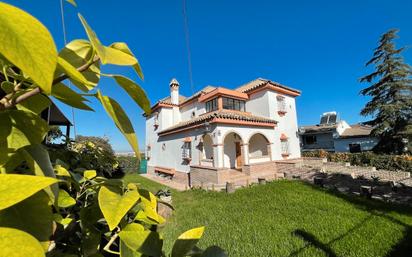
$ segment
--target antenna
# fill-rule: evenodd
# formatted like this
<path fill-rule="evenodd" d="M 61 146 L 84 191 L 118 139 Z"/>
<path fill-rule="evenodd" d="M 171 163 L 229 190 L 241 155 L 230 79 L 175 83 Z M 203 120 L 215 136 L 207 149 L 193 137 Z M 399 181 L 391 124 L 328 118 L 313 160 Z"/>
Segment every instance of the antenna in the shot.
<path fill-rule="evenodd" d="M 66 30 L 64 12 L 64 5 L 63 0 L 60 0 L 60 7 L 61 15 L 62 27 L 64 43 L 66 45 L 67 43 Z M 75 114 L 74 109 L 75 108 L 71 107 L 72 116 L 73 124 L 73 130 L 74 138 L 76 138 L 77 134 L 75 118 Z M 72 88 L 71 83 L 69 80 L 69 88 Z M 69 136 L 70 138 L 70 135 Z"/>
<path fill-rule="evenodd" d="M 184 28 L 186 44 L 187 53 L 188 63 L 188 67 L 189 77 L 191 88 L 192 94 L 194 94 L 193 76 L 192 73 L 191 53 L 190 44 L 190 39 L 189 32 L 187 15 L 186 4 L 186 0 L 182 0 L 183 15 L 184 21 Z"/>

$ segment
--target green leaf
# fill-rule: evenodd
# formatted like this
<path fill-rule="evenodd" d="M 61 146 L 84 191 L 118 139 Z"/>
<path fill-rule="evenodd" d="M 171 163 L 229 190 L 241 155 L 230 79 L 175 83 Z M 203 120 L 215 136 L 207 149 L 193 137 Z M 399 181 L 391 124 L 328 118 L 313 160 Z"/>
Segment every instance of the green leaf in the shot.
<path fill-rule="evenodd" d="M 32 113 L 19 110 L 8 110 L 0 112 L 0 152 L 15 151 L 23 147 L 34 144 L 40 144 L 43 140 L 48 130 L 48 126 L 46 122 L 37 115 Z"/>
<path fill-rule="evenodd" d="M 9 61 L 18 67 L 36 83 L 46 94 L 50 95 L 54 72 L 56 68 L 57 60 L 57 53 L 55 44 L 51 35 L 45 26 L 34 17 L 20 9 L 8 4 L 0 2 L 0 53 Z"/>
<path fill-rule="evenodd" d="M 10 227 L 22 230 L 34 236 L 42 245 L 44 250 L 47 250 L 50 243 L 50 237 L 53 232 L 53 218 L 52 209 L 49 203 L 49 197 L 43 192 L 41 191 L 19 203 L 1 211 L 0 212 L 0 227 Z"/>
<path fill-rule="evenodd" d="M 76 7 L 77 7 L 77 5 L 75 1 L 73 0 L 66 0 L 66 1 Z"/>
<path fill-rule="evenodd" d="M 180 235 L 176 241 L 173 247 L 172 252 L 172 257 L 184 257 L 197 243 L 202 236 L 204 231 L 204 227 L 199 227 L 187 231 Z"/>
<path fill-rule="evenodd" d="M 140 253 L 128 247 L 123 241 L 124 240 L 120 240 L 120 256 L 123 257 L 138 257 L 142 256 L 142 253 Z M 122 231 L 144 231 L 145 229 L 142 225 L 134 223 L 130 223 L 123 228 Z"/>
<path fill-rule="evenodd" d="M 87 179 L 89 180 L 97 176 L 96 170 L 86 170 L 85 172 L 84 170 L 83 176 Z"/>
<path fill-rule="evenodd" d="M 63 208 L 67 208 L 72 206 L 76 204 L 76 200 L 71 197 L 66 191 L 61 189 L 60 191 L 59 189 L 58 200 L 58 207 Z"/>
<path fill-rule="evenodd" d="M 44 251 L 41 245 L 34 237 L 27 233 L 17 229 L 0 227 L 0 256 L 15 257 L 25 257 L 29 256 L 34 257 L 45 257 Z"/>
<path fill-rule="evenodd" d="M 107 96 L 104 96 L 98 91 L 96 96 L 103 106 L 105 110 L 115 123 L 118 128 L 122 133 L 125 137 L 131 146 L 137 156 L 140 156 L 139 151 L 137 139 L 135 132 L 131 123 L 129 119 L 124 111 L 118 103 L 113 99 Z"/>
<path fill-rule="evenodd" d="M 4 92 L 8 94 L 9 93 L 13 92 L 15 86 L 12 82 L 4 81 L 1 84 L 1 88 Z"/>
<path fill-rule="evenodd" d="M 57 83 L 59 84 L 54 85 L 52 89 L 52 95 L 57 99 L 66 104 L 79 109 L 94 111 L 94 110 L 83 102 L 88 101 L 88 100 L 62 83 Z"/>
<path fill-rule="evenodd" d="M 149 100 L 144 90 L 136 83 L 128 78 L 125 77 L 120 75 L 113 75 L 113 77 L 116 81 L 129 95 L 145 112 L 146 114 L 150 114 L 151 110 L 151 108 Z"/>
<path fill-rule="evenodd" d="M 33 172 L 33 175 L 51 177 L 56 178 L 50 159 L 49 155 L 46 149 L 42 145 L 39 144 L 35 145 L 31 145 L 23 148 L 21 152 L 25 159 L 26 163 Z M 53 184 L 49 188 L 45 188 L 45 191 L 49 196 L 52 202 L 56 200 L 58 195 L 59 189 L 57 184 Z"/>
<path fill-rule="evenodd" d="M 39 114 L 51 105 L 51 101 L 50 100 L 47 96 L 40 94 L 36 95 L 35 95 L 16 105 L 17 109 L 25 111 L 29 111 L 35 113 L 35 114 Z"/>
<path fill-rule="evenodd" d="M 103 46 L 95 33 L 88 24 L 84 18 L 81 14 L 78 14 L 79 17 L 83 26 L 90 41 L 93 47 L 97 53 L 100 58 L 101 62 L 104 64 L 106 64 L 106 52 L 104 46 Z"/>
<path fill-rule="evenodd" d="M 132 66 L 136 64 L 137 62 L 136 58 L 134 56 L 127 54 L 122 51 L 109 47 L 104 47 L 105 51 L 106 58 L 106 62 L 107 64 L 111 64 L 125 66 Z"/>
<path fill-rule="evenodd" d="M 0 174 L 0 210 L 7 208 L 31 196 L 37 192 L 59 181 L 53 178 L 27 175 L 7 174 Z"/>
<path fill-rule="evenodd" d="M 78 71 L 75 67 L 63 58 L 59 56 L 58 59 L 58 68 L 59 70 L 64 72 L 67 75 L 73 80 L 78 82 L 79 83 L 85 85 L 83 86 L 89 89 L 89 90 L 93 89 L 93 87 L 88 80 L 84 77 L 82 73 Z"/>
<path fill-rule="evenodd" d="M 123 195 L 120 194 L 120 192 L 116 192 L 113 188 L 105 187 L 107 186 L 102 186 L 99 191 L 98 198 L 99 205 L 104 217 L 106 220 L 111 231 L 119 224 L 121 220 L 131 208 L 135 205 L 139 198 L 139 194 L 135 191 L 131 191 L 127 192 Z"/>
<path fill-rule="evenodd" d="M 150 256 L 161 256 L 161 252 L 163 244 L 163 240 L 162 240 L 157 232 L 147 230 L 143 231 L 139 231 L 121 231 L 119 234 L 121 241 L 129 248 L 133 251 L 137 251 L 145 255 Z"/>
<path fill-rule="evenodd" d="M 121 51 L 134 57 L 135 57 L 131 50 L 129 48 L 126 43 L 122 42 L 116 42 L 112 44 L 111 43 L 110 47 Z M 144 76 L 140 65 L 137 59 L 136 58 L 137 63 L 133 65 L 133 67 L 141 79 L 144 80 Z"/>
<path fill-rule="evenodd" d="M 228 256 L 225 251 L 221 248 L 217 246 L 210 246 L 212 247 L 208 247 L 202 254 L 201 257 L 228 257 Z"/>
<path fill-rule="evenodd" d="M 78 67 L 82 66 L 88 62 L 93 60 L 94 56 L 93 48 L 89 42 L 85 40 L 74 40 L 69 43 L 60 51 L 59 56 L 64 59 L 74 67 Z M 93 86 L 96 86 L 99 81 L 100 77 L 100 66 L 99 62 L 96 62 L 83 72 L 82 71 L 83 76 L 87 79 L 88 83 L 88 87 L 85 85 L 74 80 L 70 80 L 81 90 L 87 92 L 93 88 Z"/>

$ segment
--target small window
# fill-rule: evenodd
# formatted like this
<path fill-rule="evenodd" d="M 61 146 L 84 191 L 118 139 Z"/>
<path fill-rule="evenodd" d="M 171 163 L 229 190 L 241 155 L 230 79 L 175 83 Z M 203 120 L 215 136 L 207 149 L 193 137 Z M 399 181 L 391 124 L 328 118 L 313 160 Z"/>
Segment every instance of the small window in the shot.
<path fill-rule="evenodd" d="M 185 142 L 182 148 L 182 158 L 186 160 L 190 160 L 192 155 L 191 150 L 191 142 Z"/>
<path fill-rule="evenodd" d="M 304 136 L 304 143 L 308 145 L 316 144 L 317 142 L 317 137 L 314 135 L 306 135 L 308 136 Z"/>
<path fill-rule="evenodd" d="M 284 155 L 289 155 L 289 141 L 287 140 L 281 140 L 281 154 Z"/>
<path fill-rule="evenodd" d="M 162 145 L 162 150 L 165 151 L 166 149 L 166 144 L 164 142 Z"/>
<path fill-rule="evenodd" d="M 156 130 L 158 128 L 159 124 L 159 114 L 156 112 L 154 115 L 154 129 Z"/>
<path fill-rule="evenodd" d="M 206 112 L 209 112 L 217 110 L 217 98 L 211 100 L 207 102 L 206 103 Z"/>
<path fill-rule="evenodd" d="M 195 117 L 195 113 L 194 110 L 191 114 L 191 118 L 194 118 Z"/>
<path fill-rule="evenodd" d="M 357 153 L 361 152 L 361 145 L 359 144 L 349 144 L 349 149 L 350 153 Z"/>
<path fill-rule="evenodd" d="M 151 146 L 149 145 L 147 145 L 146 152 L 146 158 L 148 161 L 151 157 Z"/>
<path fill-rule="evenodd" d="M 278 112 L 280 113 L 284 113 L 282 114 L 286 113 L 286 104 L 285 97 L 281 96 L 277 96 L 277 102 Z"/>

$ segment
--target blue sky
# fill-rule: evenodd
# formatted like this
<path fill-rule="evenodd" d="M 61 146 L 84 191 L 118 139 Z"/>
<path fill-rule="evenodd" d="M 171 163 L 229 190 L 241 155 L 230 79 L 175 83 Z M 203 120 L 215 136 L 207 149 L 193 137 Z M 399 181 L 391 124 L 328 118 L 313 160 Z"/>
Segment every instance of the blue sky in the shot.
<path fill-rule="evenodd" d="M 335 110 L 350 123 L 366 120 L 358 114 L 368 98 L 360 96 L 358 92 L 363 86 L 357 79 L 370 71 L 363 65 L 369 60 L 381 34 L 391 28 L 400 28 L 400 37 L 397 41 L 397 46 L 412 45 L 412 1 L 384 0 L 365 1 L 355 0 L 340 1 L 320 0 L 310 1 L 230 0 L 187 0 L 187 9 L 192 57 L 193 78 L 195 92 L 208 84 L 232 88 L 259 77 L 267 78 L 301 90 L 303 94 L 297 98 L 298 120 L 300 125 L 317 123 L 322 112 Z M 78 8 L 65 4 L 66 27 L 68 40 L 87 38 L 77 17 L 77 12 L 82 13 L 104 44 L 120 41 L 127 42 L 139 59 L 145 75 L 145 81 L 141 82 L 152 103 L 169 94 L 168 82 L 175 76 L 180 82 L 181 94 L 189 96 L 192 92 L 189 80 L 181 0 L 121 0 L 77 0 Z M 116 151 L 126 151 L 131 148 L 99 105 L 93 102 L 96 113 L 75 111 L 77 134 L 108 136 Z M 9 0 L 8 2 L 28 11 L 46 25 L 54 37 L 59 50 L 63 45 L 59 0 L 32 1 L 28 0 Z M 144 145 L 144 121 L 141 111 L 123 91 L 108 79 L 100 81 L 103 92 L 119 100 L 131 119 L 140 141 L 140 146 Z M 121 73 L 139 81 L 132 69 L 121 67 L 107 67 L 104 72 Z M 403 54 L 407 62 L 412 64 L 412 48 Z M 70 108 L 60 105 L 67 116 L 71 118 Z"/>

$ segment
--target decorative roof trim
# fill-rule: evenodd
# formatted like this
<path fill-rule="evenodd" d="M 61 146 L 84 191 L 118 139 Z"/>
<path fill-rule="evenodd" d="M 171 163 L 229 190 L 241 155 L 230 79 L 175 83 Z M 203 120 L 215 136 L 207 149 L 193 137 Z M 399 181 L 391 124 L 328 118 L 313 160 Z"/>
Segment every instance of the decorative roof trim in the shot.
<path fill-rule="evenodd" d="M 245 93 L 244 93 L 237 91 L 219 87 L 211 91 L 210 92 L 199 96 L 199 102 L 204 102 L 212 98 L 219 96 L 227 96 L 233 98 L 239 99 L 241 100 L 245 100 L 249 99 L 249 96 Z"/>

